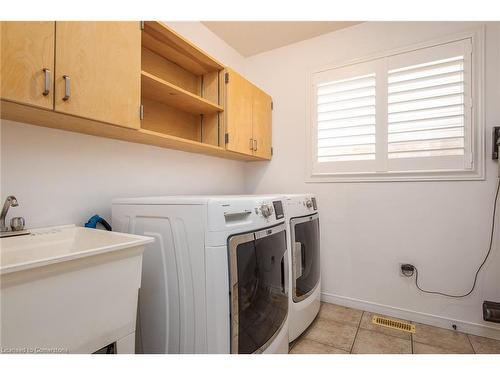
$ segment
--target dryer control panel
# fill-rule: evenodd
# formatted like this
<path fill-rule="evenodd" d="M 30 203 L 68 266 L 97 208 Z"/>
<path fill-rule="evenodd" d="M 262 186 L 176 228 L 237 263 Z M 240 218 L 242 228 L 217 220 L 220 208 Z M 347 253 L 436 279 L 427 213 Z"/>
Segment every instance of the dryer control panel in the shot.
<path fill-rule="evenodd" d="M 290 194 L 285 196 L 283 203 L 285 207 L 285 212 L 286 216 L 290 217 L 294 217 L 299 216 L 316 213 L 319 210 L 316 197 L 312 194 Z"/>

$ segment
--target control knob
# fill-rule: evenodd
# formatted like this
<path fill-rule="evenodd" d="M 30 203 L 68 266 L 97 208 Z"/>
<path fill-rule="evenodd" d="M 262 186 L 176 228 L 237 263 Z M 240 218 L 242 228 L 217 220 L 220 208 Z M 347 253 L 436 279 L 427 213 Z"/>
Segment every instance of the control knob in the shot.
<path fill-rule="evenodd" d="M 305 202 L 305 206 L 310 209 L 311 207 L 312 209 L 313 205 L 312 200 L 308 199 Z"/>
<path fill-rule="evenodd" d="M 260 208 L 260 211 L 263 217 L 266 218 L 270 217 L 273 213 L 273 208 L 271 205 L 267 204 L 262 204 Z"/>

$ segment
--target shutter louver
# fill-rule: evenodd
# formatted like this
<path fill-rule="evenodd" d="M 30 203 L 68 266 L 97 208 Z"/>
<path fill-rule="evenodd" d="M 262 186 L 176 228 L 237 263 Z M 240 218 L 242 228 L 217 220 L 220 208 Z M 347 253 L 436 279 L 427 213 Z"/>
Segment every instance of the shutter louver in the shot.
<path fill-rule="evenodd" d="M 375 74 L 368 74 L 347 79 L 322 83 L 317 86 L 317 162 L 368 160 L 375 160 L 375 104 Z"/>
<path fill-rule="evenodd" d="M 457 155 L 464 155 L 464 56 L 454 57 L 388 71 L 388 159 L 429 157 Z"/>

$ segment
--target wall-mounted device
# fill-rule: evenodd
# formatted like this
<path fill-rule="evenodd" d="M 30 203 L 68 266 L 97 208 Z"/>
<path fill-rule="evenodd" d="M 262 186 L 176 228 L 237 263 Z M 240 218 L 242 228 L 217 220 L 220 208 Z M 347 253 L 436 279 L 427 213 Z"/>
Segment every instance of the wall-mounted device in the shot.
<path fill-rule="evenodd" d="M 500 144 L 498 143 L 500 139 L 500 126 L 494 126 L 492 132 L 492 159 L 494 160 L 498 160 L 499 158 L 499 153 L 498 149 Z"/>
<path fill-rule="evenodd" d="M 500 303 L 497 302 L 485 301 L 483 303 L 483 318 L 485 321 L 489 321 L 497 323 L 500 323 Z"/>

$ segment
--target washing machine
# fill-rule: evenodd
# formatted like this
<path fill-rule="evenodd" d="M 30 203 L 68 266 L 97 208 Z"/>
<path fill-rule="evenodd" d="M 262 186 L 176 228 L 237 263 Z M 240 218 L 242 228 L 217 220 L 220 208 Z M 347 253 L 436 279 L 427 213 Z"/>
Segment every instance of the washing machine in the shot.
<path fill-rule="evenodd" d="M 289 338 L 290 342 L 300 336 L 316 317 L 320 308 L 320 249 L 319 216 L 316 198 L 311 194 L 291 194 L 284 196 L 283 201 L 288 234 L 287 238 L 291 261 L 289 273 L 290 277 L 289 308 L 290 312 L 289 321 Z"/>
<path fill-rule="evenodd" d="M 147 235 L 156 239 L 144 252 L 141 289 L 139 293 L 137 353 L 288 353 L 289 269 L 285 220 L 282 199 L 277 196 L 170 196 L 139 198 L 115 199 L 112 205 L 112 226 L 117 231 Z"/>

